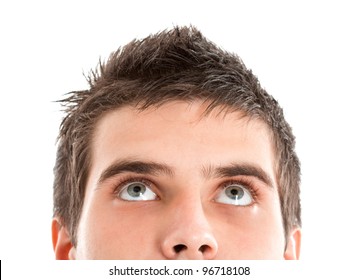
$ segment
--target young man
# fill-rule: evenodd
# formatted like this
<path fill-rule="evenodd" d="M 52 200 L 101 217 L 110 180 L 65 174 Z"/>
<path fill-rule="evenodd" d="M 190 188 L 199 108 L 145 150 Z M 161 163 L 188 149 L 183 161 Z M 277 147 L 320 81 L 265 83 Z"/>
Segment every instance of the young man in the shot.
<path fill-rule="evenodd" d="M 68 110 L 60 129 L 54 187 L 54 217 L 52 225 L 53 246 L 57 259 L 299 259 L 301 231 L 299 188 L 300 178 L 300 165 L 294 149 L 295 142 L 290 127 L 284 119 L 282 111 L 276 101 L 262 89 L 257 79 L 236 55 L 225 52 L 206 39 L 193 27 L 179 27 L 139 40 L 135 40 L 112 54 L 106 63 L 100 63 L 98 70 L 91 73 L 89 80 L 90 89 L 71 92 L 68 98 L 62 101 Z"/>

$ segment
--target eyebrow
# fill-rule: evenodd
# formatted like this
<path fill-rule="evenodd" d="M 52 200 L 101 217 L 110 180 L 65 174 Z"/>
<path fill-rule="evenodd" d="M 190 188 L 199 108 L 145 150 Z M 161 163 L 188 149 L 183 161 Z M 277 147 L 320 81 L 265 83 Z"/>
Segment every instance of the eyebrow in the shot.
<path fill-rule="evenodd" d="M 233 163 L 227 166 L 221 166 L 217 167 L 209 166 L 202 170 L 204 176 L 208 178 L 219 177 L 228 177 L 243 176 L 247 176 L 254 177 L 258 179 L 268 186 L 273 187 L 274 185 L 273 181 L 267 172 L 260 167 L 253 164 L 243 163 Z"/>
<path fill-rule="evenodd" d="M 131 172 L 139 174 L 156 175 L 161 174 L 165 174 L 173 178 L 174 174 L 173 169 L 168 166 L 169 165 L 152 162 L 146 162 L 135 160 L 121 160 L 112 164 L 103 171 L 98 181 L 98 185 L 99 184 L 111 177 L 126 172 Z"/>
<path fill-rule="evenodd" d="M 163 174 L 174 178 L 174 172 L 173 168 L 166 164 L 149 161 L 150 162 L 126 159 L 117 161 L 112 164 L 103 171 L 98 181 L 98 185 L 110 178 L 116 175 L 127 172 L 131 172 L 139 174 L 154 175 L 158 175 Z M 266 172 L 260 167 L 253 164 L 245 163 L 232 163 L 227 166 L 218 166 L 216 167 L 212 165 L 206 166 L 202 168 L 202 175 L 206 178 L 221 178 L 225 177 L 248 176 L 254 177 L 258 179 L 268 186 L 273 187 L 273 181 L 267 172 Z"/>

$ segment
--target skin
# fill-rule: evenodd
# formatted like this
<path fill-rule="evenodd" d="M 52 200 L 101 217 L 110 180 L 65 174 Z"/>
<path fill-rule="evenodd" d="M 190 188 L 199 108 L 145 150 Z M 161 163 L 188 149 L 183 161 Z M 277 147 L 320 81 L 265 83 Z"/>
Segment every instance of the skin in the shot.
<path fill-rule="evenodd" d="M 96 127 L 92 144 L 92 163 L 86 188 L 85 198 L 77 235 L 78 241 L 76 248 L 71 244 L 66 227 L 60 227 L 58 217 L 53 220 L 53 243 L 57 259 L 295 259 L 299 258 L 300 230 L 295 228 L 289 235 L 286 246 L 274 168 L 275 156 L 268 129 L 264 123 L 256 119 L 248 119 L 238 112 L 222 114 L 216 108 L 209 116 L 202 116 L 207 106 L 199 101 L 191 103 L 176 101 L 140 112 L 130 106 L 111 111 L 102 117 Z M 235 205 L 235 199 L 230 198 L 239 191 L 244 196 L 238 200 L 243 205 Z M 139 197 L 132 197 L 133 191 L 143 188 L 147 191 Z M 228 187 L 234 190 L 228 195 L 225 191 Z"/>

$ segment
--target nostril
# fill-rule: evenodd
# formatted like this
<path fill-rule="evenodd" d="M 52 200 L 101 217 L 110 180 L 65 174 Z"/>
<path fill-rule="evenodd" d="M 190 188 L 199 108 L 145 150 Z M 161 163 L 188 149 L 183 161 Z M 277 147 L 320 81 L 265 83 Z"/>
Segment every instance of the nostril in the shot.
<path fill-rule="evenodd" d="M 187 249 L 187 246 L 183 244 L 179 244 L 173 247 L 175 252 L 178 253 L 182 251 Z"/>
<path fill-rule="evenodd" d="M 200 245 L 199 251 L 203 253 L 209 249 L 209 246 L 207 245 L 202 245 L 201 247 Z"/>

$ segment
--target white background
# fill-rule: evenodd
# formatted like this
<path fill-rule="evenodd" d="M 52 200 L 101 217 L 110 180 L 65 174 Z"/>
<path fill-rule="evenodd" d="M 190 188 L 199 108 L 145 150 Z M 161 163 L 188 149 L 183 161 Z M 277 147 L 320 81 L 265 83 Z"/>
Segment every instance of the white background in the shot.
<path fill-rule="evenodd" d="M 237 53 L 259 78 L 263 86 L 280 102 L 297 138 L 297 151 L 302 163 L 302 200 L 303 238 L 301 259 L 308 263 L 334 261 L 349 270 L 357 259 L 358 243 L 357 215 L 358 211 L 357 191 L 358 153 L 357 121 L 358 9 L 354 1 L 183 1 L 2 1 L 0 5 L 0 158 L 0 260 L 26 259 L 30 261 L 53 259 L 50 228 L 52 211 L 52 170 L 55 158 L 55 142 L 61 118 L 60 105 L 52 101 L 61 99 L 64 93 L 87 88 L 84 74 L 96 65 L 100 56 L 106 58 L 111 51 L 135 38 L 140 38 L 175 25 L 195 25 L 210 39 L 226 50 Z"/>

